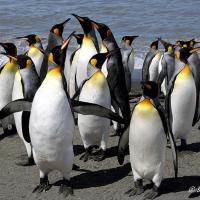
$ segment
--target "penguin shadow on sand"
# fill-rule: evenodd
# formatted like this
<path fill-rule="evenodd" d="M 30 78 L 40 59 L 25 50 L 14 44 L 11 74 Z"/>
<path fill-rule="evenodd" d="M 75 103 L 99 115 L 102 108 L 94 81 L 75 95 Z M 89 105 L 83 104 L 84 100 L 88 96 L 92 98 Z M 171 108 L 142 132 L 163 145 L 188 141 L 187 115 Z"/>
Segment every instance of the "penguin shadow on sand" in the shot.
<path fill-rule="evenodd" d="M 113 168 L 100 170 L 98 171 L 88 172 L 82 173 L 79 175 L 72 177 L 71 182 L 72 185 L 74 189 L 82 189 L 94 187 L 99 187 L 108 185 L 118 181 L 122 179 L 128 175 L 131 170 L 131 168 L 130 163 L 125 164 L 125 165 Z M 63 182 L 60 180 L 56 182 L 51 185 L 58 186 Z M 86 181 L 86 180 L 90 180 L 91 181 Z"/>
<path fill-rule="evenodd" d="M 161 195 L 171 193 L 176 193 L 186 191 L 184 192 L 188 193 L 188 199 L 193 198 L 200 197 L 200 191 L 196 191 L 200 189 L 197 188 L 200 187 L 200 176 L 184 176 L 182 177 L 178 177 L 177 179 L 171 178 L 167 178 L 163 180 L 160 189 L 160 193 Z"/>

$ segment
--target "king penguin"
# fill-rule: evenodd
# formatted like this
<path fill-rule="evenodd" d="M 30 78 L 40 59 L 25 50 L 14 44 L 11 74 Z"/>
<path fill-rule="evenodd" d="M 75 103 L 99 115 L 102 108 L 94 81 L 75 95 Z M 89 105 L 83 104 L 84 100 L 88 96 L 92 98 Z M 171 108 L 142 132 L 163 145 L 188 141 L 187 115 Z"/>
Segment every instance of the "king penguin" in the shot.
<path fill-rule="evenodd" d="M 72 112 L 64 82 L 66 82 L 63 71 L 65 55 L 71 36 L 64 42 L 62 46 L 57 46 L 52 49 L 48 57 L 48 71 L 46 77 L 37 91 L 33 100 L 29 124 L 30 138 L 32 143 L 34 160 L 40 171 L 40 184 L 35 188 L 33 192 L 39 192 L 46 191 L 50 189 L 48 178 L 48 173 L 53 170 L 59 170 L 63 176 L 63 180 L 59 192 L 64 194 L 65 197 L 74 194 L 70 182 L 70 174 L 72 170 L 74 156 L 72 143 L 74 130 L 75 126 Z"/>
<path fill-rule="evenodd" d="M 122 39 L 120 46 L 122 55 L 122 59 L 125 73 L 126 85 L 128 93 L 131 91 L 131 85 L 133 78 L 134 62 L 135 52 L 132 46 L 131 47 L 132 42 L 139 36 L 124 36 Z"/>
<path fill-rule="evenodd" d="M 48 38 L 48 44 L 45 50 L 44 58 L 42 64 L 40 72 L 40 77 L 41 81 L 43 81 L 47 73 L 48 69 L 48 55 L 50 52 L 55 46 L 62 45 L 63 39 L 62 35 L 63 33 L 64 28 L 67 23 L 70 19 L 69 17 L 68 19 L 59 24 L 54 25 L 51 29 Z"/>
<path fill-rule="evenodd" d="M 120 51 L 117 51 L 117 52 L 108 57 L 107 62 L 106 69 L 107 67 L 107 74 L 106 79 L 107 79 L 111 94 L 111 103 L 115 111 L 115 112 L 120 113 L 120 111 L 126 123 L 125 126 L 126 128 L 129 124 L 130 120 L 130 109 L 128 92 L 126 87 L 125 74 L 122 61 L 122 56 Z M 102 40 L 102 42 L 106 47 L 106 49 L 110 52 L 114 50 L 119 49 L 119 47 L 110 28 L 106 25 L 102 23 L 98 23 L 94 21 L 92 21 L 93 26 L 96 27 L 96 28 L 100 35 Z"/>
<path fill-rule="evenodd" d="M 86 153 L 80 158 L 86 161 L 91 158 L 94 160 L 99 161 L 103 160 L 105 157 L 110 127 L 110 120 L 108 119 L 92 115 L 84 115 L 78 114 L 78 125 L 80 133 L 84 146 Z M 104 75 L 101 71 L 101 68 L 106 58 L 108 57 L 109 53 L 100 53 L 93 56 L 90 60 L 88 64 L 87 71 L 88 78 L 83 85 L 80 93 L 79 100 L 85 102 L 94 103 L 102 106 L 106 108 L 110 109 L 111 105 L 111 97 L 109 87 L 106 79 Z M 95 147 L 100 148 L 93 155 L 93 152 Z"/>
<path fill-rule="evenodd" d="M 155 40 L 157 41 L 152 42 L 150 46 L 150 49 L 145 58 L 142 69 L 142 80 L 144 81 L 148 80 L 153 81 L 157 81 L 158 75 L 158 69 L 159 61 L 161 57 L 161 53 L 158 49 L 158 44 L 159 40 Z"/>
<path fill-rule="evenodd" d="M 30 57 L 29 57 L 25 55 L 20 55 L 18 56 L 17 57 L 17 63 L 19 67 L 15 75 L 13 90 L 12 95 L 12 99 L 13 101 L 19 99 L 25 99 L 30 101 L 34 99 L 33 98 L 40 84 L 39 76 L 38 75 L 33 62 Z M 34 163 L 31 142 L 29 138 L 27 140 L 26 135 L 27 135 L 26 131 L 30 131 L 26 129 L 23 127 L 28 127 L 30 113 L 28 112 L 16 112 L 18 113 L 14 113 L 14 117 L 17 131 L 19 136 L 25 145 L 28 157 L 28 161 L 19 163 L 19 164 L 24 165 L 33 165 Z"/>
<path fill-rule="evenodd" d="M 39 36 L 34 34 L 32 34 L 25 36 L 21 37 L 17 37 L 17 39 L 22 39 L 26 41 L 28 43 L 29 49 L 26 54 L 26 55 L 30 57 L 34 63 L 36 70 L 38 75 L 40 76 L 40 72 L 42 63 L 43 61 L 44 55 L 44 51 L 41 40 Z"/>
<path fill-rule="evenodd" d="M 192 127 L 198 119 L 198 112 L 199 90 L 198 86 L 199 80 L 199 76 L 192 71 L 197 68 L 194 65 L 194 63 L 190 62 L 190 57 L 195 50 L 187 47 L 182 47 L 184 48 L 179 49 L 176 53 L 177 60 L 176 65 L 177 66 L 173 76 L 169 84 L 169 89 L 166 100 L 166 108 L 169 118 L 173 133 L 175 138 L 181 139 L 181 143 L 180 150 L 185 150 L 187 147 L 186 141 L 188 137 L 191 132 Z"/>
<path fill-rule="evenodd" d="M 160 38 L 159 40 L 163 45 L 165 49 L 165 51 L 163 55 L 161 57 L 159 63 L 159 67 L 158 69 L 159 73 L 157 82 L 160 88 L 164 95 L 166 95 L 167 89 L 168 86 L 171 78 L 174 73 L 175 69 L 175 51 L 176 45 L 171 44 L 165 41 Z"/>
<path fill-rule="evenodd" d="M 158 100 L 159 90 L 157 83 L 150 81 L 142 82 L 143 94 L 140 100 L 133 109 L 132 114 L 129 131 L 129 143 L 130 161 L 134 179 L 134 187 L 125 193 L 130 196 L 139 195 L 144 193 L 143 179 L 147 179 L 152 181 L 153 185 L 152 189 L 145 194 L 143 200 L 150 199 L 154 199 L 159 193 L 159 189 L 164 173 L 164 169 L 166 148 L 167 140 L 166 135 L 170 138 L 171 143 L 173 152 L 175 168 L 175 176 L 177 176 L 177 158 L 176 147 L 172 133 L 168 131 L 167 120 L 165 116 L 164 110 Z M 119 148 L 121 144 L 123 143 L 119 143 Z"/>
<path fill-rule="evenodd" d="M 74 56 L 73 59 L 71 67 L 72 71 L 72 72 L 76 72 L 75 75 L 72 73 L 69 75 L 76 78 L 76 84 L 72 86 L 76 89 L 76 85 L 78 89 L 79 88 L 84 80 L 87 78 L 87 66 L 90 59 L 93 55 L 97 54 L 96 42 L 93 41 L 95 41 L 91 35 L 91 32 L 94 32 L 90 19 L 87 17 L 81 17 L 77 15 L 73 14 L 72 14 L 79 22 L 81 25 L 83 29 L 84 33 L 84 35 L 81 46 Z"/>
<path fill-rule="evenodd" d="M 0 66 L 0 109 L 1 109 L 12 100 L 12 96 L 13 86 L 15 74 L 18 68 L 16 61 L 17 50 L 16 46 L 12 43 L 0 43 L 0 44 L 5 50 L 5 52 L 1 52 L 1 54 L 3 54 L 7 56 L 8 60 Z M 2 121 L 2 125 L 5 134 L 10 132 L 9 125 L 13 123 L 11 118 L 10 117 Z"/>

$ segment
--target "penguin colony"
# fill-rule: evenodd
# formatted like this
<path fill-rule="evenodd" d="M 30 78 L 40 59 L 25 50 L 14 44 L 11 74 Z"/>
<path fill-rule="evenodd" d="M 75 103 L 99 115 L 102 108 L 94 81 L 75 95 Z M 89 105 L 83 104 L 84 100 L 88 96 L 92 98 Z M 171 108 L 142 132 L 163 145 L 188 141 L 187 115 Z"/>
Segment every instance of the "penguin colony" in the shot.
<path fill-rule="evenodd" d="M 75 125 L 77 122 L 85 151 L 80 159 L 85 162 L 89 160 L 100 161 L 106 158 L 106 150 L 109 137 L 109 131 L 111 120 L 117 124 L 115 130 L 119 138 L 117 159 L 122 165 L 128 148 L 129 149 L 131 166 L 133 174 L 134 187 L 124 194 L 131 196 L 144 194 L 145 189 L 143 185 L 143 178 L 152 181 L 152 188 L 144 195 L 142 199 L 155 199 L 159 194 L 159 188 L 163 178 L 167 140 L 171 146 L 175 174 L 177 178 L 178 169 L 176 139 L 181 139 L 180 151 L 187 149 L 187 139 L 191 133 L 191 129 L 199 120 L 200 59 L 197 52 L 200 48 L 194 46 L 198 43 L 195 39 L 187 41 L 178 41 L 174 45 L 159 38 L 151 43 L 149 51 L 144 59 L 141 84 L 142 92 L 140 99 L 134 106 L 131 113 L 129 101 L 134 68 L 134 50 L 131 45 L 138 36 L 124 36 L 119 47 L 110 28 L 105 24 L 93 21 L 89 18 L 72 14 L 79 22 L 83 30 L 83 34 L 71 33 L 67 39 L 63 39 L 63 29 L 70 19 L 55 25 L 50 30 L 47 48 L 43 48 L 40 36 L 33 34 L 17 37 L 28 44 L 28 51 L 18 56 L 16 46 L 12 43 L 0 43 L 5 52 L 0 53 L 8 58 L 0 67 L 0 116 L 1 120 L 13 113 L 17 131 L 26 148 L 28 160 L 20 165 L 32 165 L 36 164 L 39 170 L 40 182 L 33 191 L 38 193 L 49 190 L 51 186 L 48 180 L 48 174 L 53 170 L 59 170 L 63 177 L 59 192 L 66 197 L 73 194 L 73 189 L 70 183 L 70 174 L 73 169 L 80 168 L 73 163 L 73 137 Z M 77 40 L 78 47 L 70 54 L 67 50 L 73 37 Z M 164 46 L 164 53 L 158 49 L 159 43 Z M 100 47 L 95 30 L 99 33 L 101 40 Z M 159 101 L 161 95 L 165 99 L 164 106 Z"/>

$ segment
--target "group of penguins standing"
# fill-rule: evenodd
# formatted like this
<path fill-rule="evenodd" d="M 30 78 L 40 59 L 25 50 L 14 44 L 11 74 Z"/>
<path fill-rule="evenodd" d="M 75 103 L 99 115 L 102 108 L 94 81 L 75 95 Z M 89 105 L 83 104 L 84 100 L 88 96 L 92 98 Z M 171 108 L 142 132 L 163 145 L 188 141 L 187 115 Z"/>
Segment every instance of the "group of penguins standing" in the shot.
<path fill-rule="evenodd" d="M 12 43 L 0 43 L 6 52 L 0 52 L 9 59 L 0 67 L 0 116 L 1 120 L 14 113 L 14 118 L 17 131 L 25 145 L 28 157 L 26 165 L 36 164 L 39 169 L 40 183 L 32 192 L 40 192 L 49 190 L 51 186 L 48 180 L 48 173 L 53 170 L 57 170 L 61 172 L 63 180 L 59 190 L 66 197 L 73 194 L 73 189 L 70 183 L 70 172 L 79 167 L 72 163 L 74 158 L 73 147 L 73 138 L 76 121 L 86 153 L 80 157 L 85 162 L 89 160 L 100 161 L 105 159 L 111 121 L 113 120 L 114 128 L 119 138 L 117 159 L 121 165 L 129 147 L 130 159 L 134 180 L 134 187 L 126 193 L 130 196 L 144 194 L 143 179 L 148 179 L 153 182 L 152 189 L 145 193 L 143 199 L 153 199 L 159 195 L 159 187 L 163 177 L 167 140 L 171 145 L 176 178 L 178 173 L 177 151 L 175 139 L 181 139 L 181 150 L 187 149 L 186 140 L 191 131 L 192 126 L 196 124 L 199 119 L 199 114 L 200 60 L 197 53 L 199 49 L 194 47 L 197 42 L 193 39 L 189 41 L 178 41 L 176 45 L 171 44 L 159 38 L 151 44 L 150 49 L 145 58 L 142 71 L 142 94 L 140 99 L 130 111 L 129 96 L 134 65 L 134 50 L 131 45 L 137 36 L 124 36 L 119 47 L 110 28 L 105 24 L 96 22 L 88 18 L 72 14 L 79 22 L 83 30 L 84 34 L 71 33 L 65 41 L 62 36 L 64 27 L 70 19 L 53 26 L 50 31 L 46 50 L 44 50 L 39 35 L 32 34 L 17 38 L 27 42 L 29 48 L 27 52 L 21 55 L 17 55 L 17 47 Z M 71 54 L 67 50 L 73 36 L 75 37 L 78 45 L 77 49 Z M 165 98 L 164 108 L 158 100 L 162 92 Z M 95 28 L 100 35 L 102 41 L 100 47 L 96 36 Z M 165 52 L 161 53 L 158 49 L 159 42 L 164 45 Z"/>

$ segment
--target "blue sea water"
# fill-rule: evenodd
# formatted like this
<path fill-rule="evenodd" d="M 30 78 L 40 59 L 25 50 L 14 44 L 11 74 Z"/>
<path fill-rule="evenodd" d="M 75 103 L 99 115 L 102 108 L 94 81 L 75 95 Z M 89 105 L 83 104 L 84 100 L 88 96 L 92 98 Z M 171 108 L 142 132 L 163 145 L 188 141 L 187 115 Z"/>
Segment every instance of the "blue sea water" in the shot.
<path fill-rule="evenodd" d="M 200 40 L 200 14 L 199 10 L 200 6 L 200 0 L 153 0 L 149 1 L 141 0 L 111 0 L 107 1 L 99 0 L 94 1 L 84 0 L 76 0 L 72 1 L 64 0 L 30 0 L 22 0 L 18 1 L 14 0 L 0 0 L 0 42 L 11 41 L 16 43 L 20 51 L 24 51 L 24 47 L 21 42 L 16 40 L 15 37 L 33 33 L 38 34 L 42 37 L 45 46 L 47 37 L 50 29 L 53 24 L 59 23 L 70 17 L 71 19 L 65 29 L 64 38 L 68 36 L 72 31 L 83 32 L 78 22 L 70 13 L 74 13 L 83 16 L 87 16 L 96 21 L 107 24 L 112 30 L 117 41 L 119 42 L 124 35 L 139 35 L 134 44 L 136 51 L 136 68 L 141 68 L 144 56 L 148 49 L 151 42 L 158 37 L 168 40 L 166 41 L 174 42 L 179 39 L 188 39 L 195 38 Z M 75 45 L 74 41 L 71 46 Z"/>

